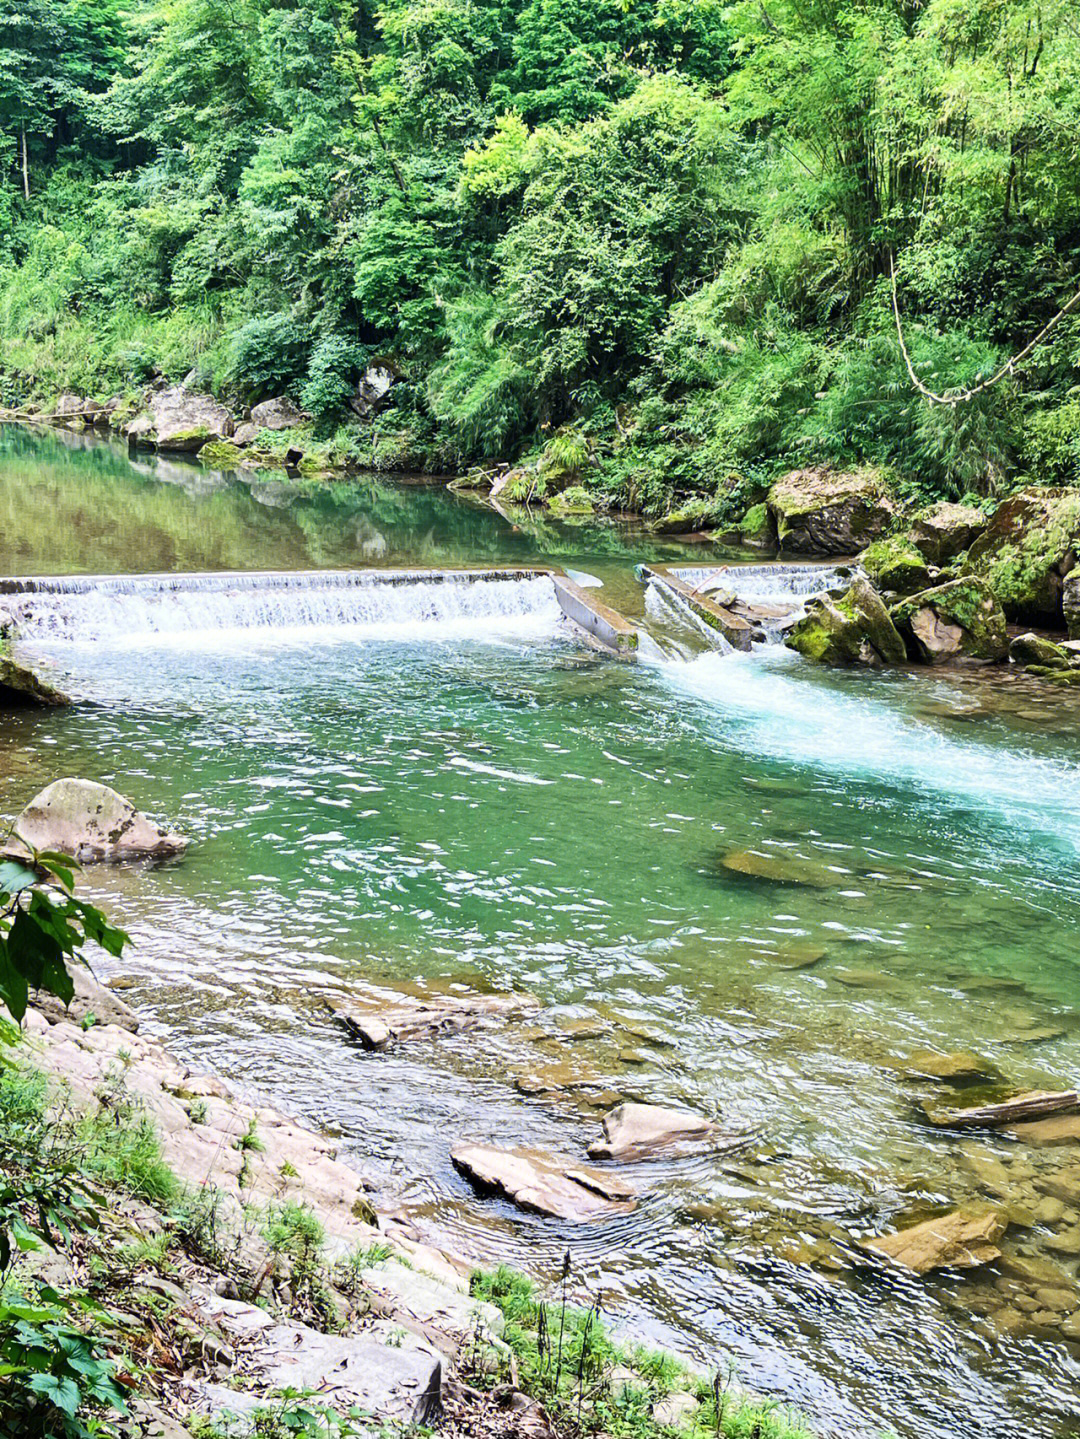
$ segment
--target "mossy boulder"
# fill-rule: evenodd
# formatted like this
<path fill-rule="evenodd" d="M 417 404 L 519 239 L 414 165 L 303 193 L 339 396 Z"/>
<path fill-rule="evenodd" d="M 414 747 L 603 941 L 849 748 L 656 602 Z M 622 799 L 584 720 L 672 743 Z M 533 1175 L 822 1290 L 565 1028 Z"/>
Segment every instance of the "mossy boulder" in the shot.
<path fill-rule="evenodd" d="M 912 543 L 932 565 L 945 565 L 962 553 L 987 529 L 988 516 L 980 509 L 955 503 L 943 502 L 922 509 L 913 517 L 909 532 Z"/>
<path fill-rule="evenodd" d="M 832 665 L 902 663 L 908 658 L 905 645 L 881 599 L 867 580 L 859 577 L 844 595 L 835 600 L 827 596 L 811 602 L 806 613 L 785 637 L 785 644 L 808 659 Z"/>
<path fill-rule="evenodd" d="M 226 440 L 219 440 L 206 443 L 197 453 L 200 463 L 219 469 L 233 469 L 238 467 L 244 458 L 244 453 L 238 445 Z"/>
<path fill-rule="evenodd" d="M 1068 668 L 1072 662 L 1070 655 L 1062 648 L 1046 638 L 1029 632 L 1015 637 L 1009 647 L 1009 658 L 1018 665 L 1042 667 L 1052 670 Z"/>
<path fill-rule="evenodd" d="M 654 533 L 665 535 L 677 535 L 706 531 L 716 526 L 719 522 L 718 507 L 714 498 L 700 497 L 685 504 L 652 521 L 649 527 Z"/>
<path fill-rule="evenodd" d="M 980 662 L 1003 660 L 1008 650 L 1005 615 L 992 590 L 985 581 L 969 576 L 921 592 L 893 607 L 890 612 L 893 622 L 903 637 L 913 660 L 933 664 L 959 659 Z"/>
<path fill-rule="evenodd" d="M 1064 585 L 1080 554 L 1080 488 L 1030 488 L 1020 491 L 1003 502 L 995 511 L 985 531 L 970 546 L 964 572 L 987 581 L 1008 617 L 1030 623 L 1064 626 Z"/>
<path fill-rule="evenodd" d="M 208 441 L 229 439 L 234 429 L 232 417 L 227 409 L 209 396 L 191 392 L 181 384 L 157 392 L 149 399 L 149 409 L 153 422 L 156 445 L 159 450 L 186 452 L 198 452 Z"/>
<path fill-rule="evenodd" d="M 1063 583 L 1062 601 L 1065 624 L 1070 638 L 1075 639 L 1080 638 L 1080 565 L 1076 565 L 1066 576 Z"/>
<path fill-rule="evenodd" d="M 895 535 L 874 542 L 861 554 L 859 562 L 866 575 L 879 590 L 889 590 L 907 594 L 926 588 L 931 581 L 925 558 L 906 535 Z"/>
<path fill-rule="evenodd" d="M 592 496 L 583 486 L 575 485 L 547 499 L 548 508 L 556 515 L 590 515 L 594 513 L 595 507 Z"/>
<path fill-rule="evenodd" d="M 747 548 L 771 552 L 777 548 L 777 533 L 775 523 L 766 503 L 762 502 L 748 509 L 739 524 L 739 539 L 741 544 Z"/>
<path fill-rule="evenodd" d="M 10 653 L 6 644 L 0 645 L 0 709 L 31 707 L 66 707 L 72 703 L 69 697 L 57 689 L 28 666 L 15 659 Z"/>
<path fill-rule="evenodd" d="M 775 483 L 769 493 L 767 503 L 776 526 L 779 546 L 784 553 L 836 556 L 855 554 L 884 535 L 893 521 L 896 509 L 881 472 L 870 469 L 842 473 L 823 469 L 804 469 L 787 474 Z"/>

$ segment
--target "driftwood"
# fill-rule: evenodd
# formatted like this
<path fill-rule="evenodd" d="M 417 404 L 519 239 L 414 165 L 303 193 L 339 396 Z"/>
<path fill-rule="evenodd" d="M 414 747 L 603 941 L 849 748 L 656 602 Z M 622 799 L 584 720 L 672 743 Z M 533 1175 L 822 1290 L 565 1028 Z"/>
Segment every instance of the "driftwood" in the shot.
<path fill-rule="evenodd" d="M 1059 1091 L 1061 1092 L 1031 1091 L 1022 1093 L 1002 1102 L 962 1109 L 941 1109 L 928 1102 L 923 1105 L 926 1116 L 933 1125 L 946 1128 L 998 1127 L 1026 1120 L 1032 1120 L 1080 1107 L 1080 1090 Z"/>

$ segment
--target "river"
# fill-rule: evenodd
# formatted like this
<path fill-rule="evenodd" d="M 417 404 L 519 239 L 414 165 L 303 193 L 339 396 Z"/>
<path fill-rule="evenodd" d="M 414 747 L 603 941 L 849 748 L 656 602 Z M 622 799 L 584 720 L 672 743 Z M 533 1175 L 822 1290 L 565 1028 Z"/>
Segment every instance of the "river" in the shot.
<path fill-rule="evenodd" d="M 287 595 L 267 614 L 230 624 L 228 607 L 191 597 L 140 603 L 69 598 L 62 626 L 26 642 L 86 704 L 71 711 L 8 715 L 0 737 L 2 810 L 11 817 L 45 783 L 69 772 L 108 782 L 196 839 L 179 864 L 88 872 L 85 887 L 130 929 L 135 944 L 118 966 L 150 1028 L 189 1058 L 249 1084 L 334 1134 L 376 1186 L 375 1202 L 403 1213 L 427 1237 L 488 1263 L 502 1259 L 547 1278 L 569 1247 L 578 1294 L 596 1295 L 617 1327 L 711 1365 L 733 1363 L 743 1381 L 803 1410 L 821 1436 L 1047 1439 L 1079 1432 L 1080 1364 L 1050 1333 L 1010 1333 L 995 1270 L 919 1280 L 865 1267 L 858 1240 L 954 1201 L 985 1200 L 984 1161 L 1016 1157 L 1007 1139 L 936 1134 L 918 1112 L 923 1089 L 896 1071 L 910 1050 L 974 1048 L 1018 1084 L 1060 1088 L 1080 1074 L 1080 700 L 1026 679 L 965 673 L 823 673 L 778 647 L 726 656 L 670 638 L 649 662 L 625 666 L 596 656 L 565 634 L 554 607 L 515 585 L 483 614 L 429 606 L 338 616 Z M 711 558 L 628 525 L 507 517 L 437 487 L 374 478 L 337 483 L 213 475 L 194 466 L 140 459 L 104 442 L 0 430 L 0 574 L 559 564 L 602 579 L 599 594 L 640 622 L 649 612 L 635 563 Z M 540 1144 L 574 1154 L 599 1132 L 589 1085 L 628 1097 L 688 1104 L 750 1138 L 740 1153 L 648 1165 L 639 1210 L 605 1225 L 572 1229 L 477 1198 L 447 1158 L 457 1137 Z M 325 996 L 364 983 L 529 989 L 546 1005 L 544 1021 L 371 1055 L 350 1044 L 326 1012 Z M 1076 1270 L 1076 1257 L 1048 1245 L 1072 1220 L 1033 1224 L 1031 1174 L 1078 1164 L 1076 1145 L 1022 1154 L 1006 1249 Z M 749 848 L 804 861 L 802 884 L 758 882 L 724 868 L 724 856 Z M 515 1082 L 543 1071 L 587 1087 L 530 1097 Z"/>

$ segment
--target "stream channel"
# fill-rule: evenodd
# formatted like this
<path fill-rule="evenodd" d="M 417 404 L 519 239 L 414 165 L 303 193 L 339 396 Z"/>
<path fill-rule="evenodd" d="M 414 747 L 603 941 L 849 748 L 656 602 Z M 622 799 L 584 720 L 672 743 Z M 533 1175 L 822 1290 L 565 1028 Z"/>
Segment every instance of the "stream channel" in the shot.
<path fill-rule="evenodd" d="M 91 868 L 85 888 L 133 933 L 131 952 L 104 969 L 179 1054 L 248 1084 L 341 1139 L 342 1153 L 374 1180 L 376 1204 L 401 1211 L 425 1237 L 488 1264 L 505 1261 L 549 1280 L 569 1248 L 576 1294 L 598 1298 L 615 1327 L 710 1365 L 733 1363 L 742 1381 L 801 1409 L 820 1436 L 1029 1439 L 1080 1434 L 1080 1348 L 1012 1324 L 997 1269 L 919 1277 L 864 1265 L 858 1240 L 956 1203 L 986 1199 L 985 1174 L 1006 1175 L 1017 1218 L 1002 1245 L 1075 1274 L 1078 1255 L 1052 1243 L 1073 1220 L 1033 1221 L 1044 1174 L 1078 1175 L 1080 1145 L 1035 1150 L 995 1135 L 934 1132 L 916 1106 L 929 1091 L 897 1069 L 912 1049 L 974 1049 L 1017 1084 L 1061 1089 L 1080 1076 L 1080 697 L 1002 672 L 821 672 L 776 645 L 720 655 L 657 611 L 633 572 L 640 561 L 701 565 L 723 557 L 621 524 L 502 514 L 437 486 L 378 477 L 336 482 L 228 475 L 128 453 L 103 441 L 0 429 L 0 575 L 542 565 L 572 567 L 602 580 L 598 595 L 656 638 L 636 664 L 605 660 L 569 634 L 543 580 L 490 583 L 482 606 L 422 592 L 350 609 L 301 579 L 254 604 L 199 590 L 50 595 L 21 643 L 86 705 L 6 716 L 0 738 L 0 811 L 12 817 L 42 785 L 69 773 L 107 782 L 195 839 L 183 861 L 153 868 Z M 459 1137 L 582 1153 L 612 1095 L 689 1105 L 750 1138 L 741 1152 L 638 1166 L 645 1198 L 633 1215 L 573 1228 L 477 1197 L 448 1161 Z M 528 989 L 546 1006 L 541 1020 L 369 1054 L 350 1042 L 326 1011 L 325 998 L 361 984 Z M 754 879 L 723 867 L 725 855 L 750 848 L 802 862 L 791 885 Z M 529 1096 L 516 1087 L 539 1073 L 569 1087 Z"/>

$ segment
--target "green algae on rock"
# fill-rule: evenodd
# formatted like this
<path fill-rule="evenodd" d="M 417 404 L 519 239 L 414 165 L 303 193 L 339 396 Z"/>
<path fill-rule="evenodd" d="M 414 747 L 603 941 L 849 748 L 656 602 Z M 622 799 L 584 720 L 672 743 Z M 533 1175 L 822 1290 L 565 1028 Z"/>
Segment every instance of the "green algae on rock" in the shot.
<path fill-rule="evenodd" d="M 874 542 L 859 557 L 860 566 L 872 582 L 880 589 L 896 591 L 902 594 L 909 594 L 930 585 L 930 575 L 926 559 L 908 536 L 903 534 L 890 536 Z"/>
<path fill-rule="evenodd" d="M 768 507 L 775 521 L 780 548 L 783 552 L 838 556 L 854 554 L 882 536 L 894 518 L 895 508 L 882 473 L 874 468 L 845 472 L 808 468 L 791 472 L 776 482 L 768 494 Z"/>
<path fill-rule="evenodd" d="M 856 580 L 843 596 L 835 600 L 827 596 L 813 602 L 784 640 L 787 645 L 805 657 L 823 663 L 837 665 L 860 663 L 879 664 L 897 664 L 906 662 L 907 653 L 904 643 L 881 599 L 866 579 Z"/>
<path fill-rule="evenodd" d="M 932 665 L 960 657 L 981 662 L 992 662 L 1004 658 L 1008 648 L 1005 617 L 992 589 L 980 579 L 969 576 L 921 592 L 893 607 L 890 612 L 894 624 L 904 637 L 913 658 Z"/>
<path fill-rule="evenodd" d="M 987 516 L 979 508 L 943 501 L 920 510 L 913 517 L 909 533 L 912 542 L 929 563 L 940 565 L 947 564 L 968 549 L 975 539 L 985 531 L 988 523 Z"/>
<path fill-rule="evenodd" d="M 1009 497 L 997 508 L 985 532 L 971 545 L 965 567 L 965 573 L 982 578 L 989 584 L 1009 619 L 1062 626 L 1065 579 L 1074 568 L 1080 547 L 1080 489 L 1030 487 Z"/>

